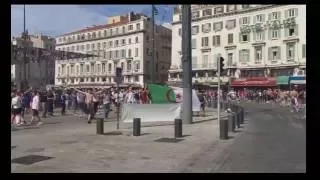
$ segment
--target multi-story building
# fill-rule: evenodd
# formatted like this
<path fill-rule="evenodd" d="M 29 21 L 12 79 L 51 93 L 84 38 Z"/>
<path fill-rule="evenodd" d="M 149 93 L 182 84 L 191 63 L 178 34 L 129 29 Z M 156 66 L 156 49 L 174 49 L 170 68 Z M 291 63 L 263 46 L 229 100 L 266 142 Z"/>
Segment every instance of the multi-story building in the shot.
<path fill-rule="evenodd" d="M 113 86 L 116 82 L 115 73 L 116 67 L 122 67 L 123 80 L 121 85 L 137 85 L 141 86 L 150 81 L 153 48 L 152 47 L 152 21 L 144 15 L 131 12 L 127 15 L 121 16 L 108 17 L 106 25 L 93 26 L 77 31 L 62 35 L 56 38 L 57 43 L 56 50 L 93 54 L 97 56 L 83 59 L 65 59 L 56 61 L 56 74 L 55 85 L 67 84 L 70 86 L 94 87 L 108 85 Z M 159 25 L 155 25 L 155 63 L 155 79 L 159 82 L 167 81 L 168 76 L 167 74 L 171 61 L 171 29 Z"/>
<path fill-rule="evenodd" d="M 26 77 L 29 86 L 37 87 L 44 86 L 48 84 L 54 84 L 54 72 L 55 68 L 54 67 L 55 63 L 53 58 L 51 59 L 47 58 L 45 59 L 41 58 L 37 60 L 31 58 L 27 56 L 28 62 L 25 67 L 26 67 Z M 40 34 L 38 35 L 28 35 L 25 41 L 22 37 L 14 37 L 12 41 L 12 45 L 16 45 L 19 48 L 26 48 L 27 54 L 34 48 L 40 48 L 52 51 L 55 49 L 55 39 L 44 35 Z M 11 59 L 12 64 L 11 67 L 11 79 L 16 85 L 20 83 L 23 77 L 23 71 L 22 56 L 13 56 L 12 54 Z"/>
<path fill-rule="evenodd" d="M 215 77 L 217 68 L 217 58 L 220 54 L 224 59 L 225 68 L 227 73 L 227 77 L 233 77 L 237 78 L 246 77 L 273 77 L 283 75 L 288 76 L 298 69 L 305 70 L 306 64 L 306 5 L 233 5 L 192 5 L 192 59 L 193 81 L 204 82 L 218 82 Z M 181 35 L 183 30 L 181 30 L 181 6 L 177 6 L 174 10 L 172 26 L 172 63 L 169 72 L 169 82 L 181 82 L 182 68 L 181 60 L 182 56 L 181 51 Z"/>

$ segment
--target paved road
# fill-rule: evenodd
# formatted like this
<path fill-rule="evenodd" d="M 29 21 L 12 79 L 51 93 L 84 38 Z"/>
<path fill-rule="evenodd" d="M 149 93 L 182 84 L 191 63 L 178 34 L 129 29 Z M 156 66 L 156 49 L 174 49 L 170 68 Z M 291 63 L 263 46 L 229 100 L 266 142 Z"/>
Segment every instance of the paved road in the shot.
<path fill-rule="evenodd" d="M 288 110 L 277 105 L 263 104 L 242 104 L 246 108 L 247 126 L 239 135 L 232 139 L 216 145 L 214 144 L 198 155 L 194 155 L 192 159 L 188 162 L 186 166 L 181 172 L 266 172 L 279 172 L 283 173 L 306 172 L 306 124 L 305 120 L 301 120 L 297 114 L 292 113 Z"/>

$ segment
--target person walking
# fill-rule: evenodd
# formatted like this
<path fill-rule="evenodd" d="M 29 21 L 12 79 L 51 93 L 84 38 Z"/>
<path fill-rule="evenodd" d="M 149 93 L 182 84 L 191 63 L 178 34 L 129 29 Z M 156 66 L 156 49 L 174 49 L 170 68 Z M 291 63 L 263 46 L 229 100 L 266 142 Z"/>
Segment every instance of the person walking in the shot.
<path fill-rule="evenodd" d="M 103 103 L 104 115 L 104 119 L 105 121 L 108 117 L 110 109 L 111 99 L 111 94 L 109 90 L 106 90 L 104 95 L 103 96 Z"/>
<path fill-rule="evenodd" d="M 49 116 L 53 116 L 53 111 L 54 99 L 54 95 L 52 91 L 53 90 L 49 90 L 47 95 L 48 101 L 47 99 L 48 110 L 48 114 Z"/>
<path fill-rule="evenodd" d="M 80 117 L 81 117 L 86 114 L 85 101 L 85 95 L 79 92 L 77 92 L 77 99 L 78 107 L 80 108 L 81 112 Z"/>
<path fill-rule="evenodd" d="M 42 118 L 46 118 L 47 110 L 47 93 L 48 92 L 45 91 L 41 92 L 40 97 L 40 101 L 43 113 L 42 111 Z"/>
<path fill-rule="evenodd" d="M 61 115 L 65 115 L 66 111 L 66 105 L 67 101 L 66 96 L 66 92 L 62 92 L 61 96 L 60 97 L 60 101 L 61 111 Z"/>
<path fill-rule="evenodd" d="M 11 123 L 14 125 L 19 126 L 21 125 L 23 120 L 22 119 L 21 113 L 22 105 L 20 92 L 16 92 L 11 101 L 12 112 Z"/>
<path fill-rule="evenodd" d="M 73 112 L 75 115 L 78 107 L 78 105 L 76 91 L 74 91 L 71 93 L 71 97 L 72 105 Z"/>
<path fill-rule="evenodd" d="M 37 91 L 36 90 L 33 94 L 33 97 L 31 105 L 32 110 L 32 114 L 31 121 L 29 122 L 33 123 L 35 118 L 39 119 L 38 120 L 37 126 L 38 125 L 44 124 L 43 123 L 39 115 L 40 103 L 40 93 Z"/>

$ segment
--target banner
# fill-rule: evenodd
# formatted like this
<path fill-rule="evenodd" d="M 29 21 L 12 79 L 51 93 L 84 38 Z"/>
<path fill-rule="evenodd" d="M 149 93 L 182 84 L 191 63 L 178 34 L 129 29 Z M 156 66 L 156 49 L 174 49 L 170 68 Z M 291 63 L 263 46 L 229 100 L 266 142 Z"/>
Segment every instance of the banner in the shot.
<path fill-rule="evenodd" d="M 123 104 L 122 112 L 121 121 L 126 122 L 133 122 L 133 118 L 141 118 L 141 122 L 164 122 L 173 121 L 180 116 L 181 109 L 181 105 L 182 104 L 178 103 L 170 104 Z"/>
<path fill-rule="evenodd" d="M 152 104 L 159 104 L 172 103 L 176 103 L 176 99 L 175 95 L 173 91 L 169 86 L 165 85 L 152 84 L 148 84 L 148 91 L 150 92 L 151 96 L 151 100 Z"/>
<path fill-rule="evenodd" d="M 194 112 L 198 112 L 200 111 L 200 107 L 201 103 L 200 103 L 199 99 L 195 90 L 192 90 L 192 111 Z M 183 88 L 173 87 L 172 87 L 176 97 L 177 102 L 182 103 L 183 101 Z"/>

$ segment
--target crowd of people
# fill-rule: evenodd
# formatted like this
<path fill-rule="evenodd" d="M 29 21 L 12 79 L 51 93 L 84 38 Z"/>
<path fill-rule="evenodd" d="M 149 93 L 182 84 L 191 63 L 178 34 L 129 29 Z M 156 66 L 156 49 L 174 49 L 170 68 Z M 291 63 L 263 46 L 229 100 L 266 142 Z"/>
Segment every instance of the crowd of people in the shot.
<path fill-rule="evenodd" d="M 12 95 L 11 108 L 12 110 L 11 123 L 16 126 L 34 123 L 36 118 L 39 125 L 43 124 L 41 118 L 54 115 L 54 109 L 60 108 L 62 116 L 66 114 L 66 111 L 69 111 L 80 116 L 87 116 L 88 122 L 89 124 L 95 116 L 99 108 L 103 109 L 105 119 L 107 119 L 112 106 L 116 107 L 123 103 L 136 104 L 146 104 L 151 103 L 151 97 L 147 89 L 145 88 L 132 89 L 132 87 L 128 87 L 130 88 L 118 90 L 114 88 L 102 89 L 89 89 L 85 90 L 80 88 L 71 88 L 43 90 L 37 89 L 38 90 L 29 89 L 24 92 L 16 90 L 12 90 Z M 25 113 L 28 113 L 32 111 L 31 121 L 26 121 L 24 118 Z"/>
<path fill-rule="evenodd" d="M 54 109 L 61 108 L 60 113 L 62 116 L 66 114 L 66 111 L 77 114 L 81 117 L 87 117 L 88 123 L 91 123 L 100 107 L 103 111 L 103 116 L 106 120 L 109 116 L 109 112 L 112 111 L 112 107 L 116 107 L 123 103 L 134 104 L 147 104 L 151 103 L 151 96 L 146 88 L 140 88 L 134 89 L 130 88 L 118 90 L 114 88 L 102 89 L 86 89 L 88 90 L 73 88 L 55 89 L 45 90 L 37 89 L 35 90 L 31 88 L 23 92 L 24 91 L 12 90 L 12 97 L 11 106 L 12 112 L 11 121 L 13 125 L 18 126 L 25 124 L 31 124 L 35 122 L 40 126 L 42 123 L 42 118 L 46 118 L 48 116 L 54 116 Z M 228 90 L 223 90 L 219 93 L 222 101 L 252 101 L 256 103 L 278 103 L 284 106 L 290 107 L 292 112 L 295 111 L 297 112 L 305 110 L 306 91 L 302 89 L 299 90 L 296 88 L 290 91 L 287 91 L 279 89 L 256 89 Z M 199 100 L 201 104 L 201 110 L 204 111 L 206 104 L 216 101 L 218 93 L 217 90 L 205 90 L 198 94 Z M 29 122 L 24 118 L 27 113 L 32 113 Z"/>

